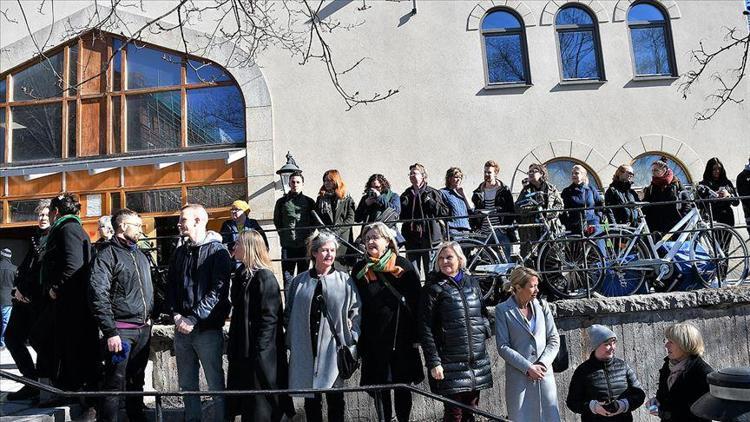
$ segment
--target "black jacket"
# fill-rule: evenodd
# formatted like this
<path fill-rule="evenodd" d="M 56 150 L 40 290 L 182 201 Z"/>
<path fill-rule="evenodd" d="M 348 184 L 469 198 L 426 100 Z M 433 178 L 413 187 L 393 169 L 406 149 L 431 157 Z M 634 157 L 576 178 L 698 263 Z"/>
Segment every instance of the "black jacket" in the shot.
<path fill-rule="evenodd" d="M 47 234 L 47 230 L 43 231 L 37 229 L 31 239 L 31 244 L 27 253 L 18 269 L 17 277 L 15 283 L 16 288 L 21 294 L 32 302 L 40 305 L 44 297 L 40 275 L 41 263 L 39 256 L 40 241 L 41 237 Z"/>
<path fill-rule="evenodd" d="M 736 200 L 737 192 L 731 181 L 727 180 L 723 182 L 711 180 L 704 180 L 698 183 L 701 186 L 705 186 L 717 193 L 722 188 L 726 189 L 731 197 L 735 197 L 735 200 L 731 201 L 726 199 L 714 202 L 710 201 L 706 203 L 701 203 L 700 205 L 705 217 L 708 218 L 708 210 L 710 206 L 712 216 L 714 221 L 726 224 L 732 226 L 735 224 L 734 213 L 731 207 L 739 205 L 739 200 Z"/>
<path fill-rule="evenodd" d="M 709 422 L 709 420 L 696 417 L 690 411 L 691 405 L 698 400 L 701 396 L 710 391 L 706 376 L 714 370 L 700 356 L 689 357 L 685 371 L 679 375 L 671 389 L 668 388 L 669 366 L 667 357 L 659 373 L 659 384 L 656 396 L 659 403 L 659 415 L 663 422 Z"/>
<path fill-rule="evenodd" d="M 17 267 L 13 265 L 9 258 L 5 257 L 0 257 L 0 306 L 11 306 L 12 302 L 12 291 L 14 287 L 17 271 Z"/>
<path fill-rule="evenodd" d="M 455 280 L 440 273 L 431 273 L 422 293 L 420 316 L 421 341 L 427 370 L 442 364 L 445 379 L 438 381 L 429 376 L 431 391 L 444 395 L 485 389 L 493 386 L 491 363 L 487 352 L 486 341 L 492 336 L 486 308 L 481 299 L 481 291 L 478 280 L 466 273 L 458 284 Z"/>
<path fill-rule="evenodd" d="M 222 328 L 230 311 L 229 292 L 230 276 L 234 264 L 225 246 L 215 240 L 210 240 L 204 243 L 196 245 L 187 242 L 176 249 L 170 261 L 167 284 L 167 304 L 169 312 L 181 314 L 202 329 L 213 329 Z"/>
<path fill-rule="evenodd" d="M 153 310 L 154 294 L 149 262 L 143 252 L 136 247 L 130 247 L 114 237 L 111 241 L 104 242 L 99 249 L 91 267 L 91 277 L 88 289 L 89 305 L 100 329 L 106 338 L 117 336 L 116 321 L 142 325 L 147 323 Z"/>
<path fill-rule="evenodd" d="M 401 208 L 400 218 L 403 220 L 442 217 L 446 217 L 450 216 L 450 211 L 447 205 L 444 203 L 442 194 L 437 190 L 425 184 L 419 194 L 419 199 L 415 198 L 412 187 L 407 188 L 400 196 Z M 420 221 L 404 222 L 402 225 L 402 234 L 408 244 L 427 244 L 439 242 L 443 239 L 443 233 L 441 222 L 437 220 L 431 220 L 427 221 Z"/>
<path fill-rule="evenodd" d="M 227 247 L 229 251 L 233 250 L 234 245 L 239 235 L 239 229 L 237 224 L 234 220 L 230 219 L 222 223 L 221 231 L 222 241 Z M 246 218 L 244 225 L 244 230 L 255 230 L 260 234 L 263 239 L 267 249 L 270 247 L 265 233 L 258 221 L 254 219 Z"/>
<path fill-rule="evenodd" d="M 66 303 L 76 306 L 80 305 L 85 307 L 87 286 L 89 281 L 89 273 L 92 252 L 90 238 L 81 225 L 77 220 L 71 218 L 64 221 L 58 226 L 53 224 L 47 237 L 41 257 L 41 268 L 44 293 L 51 288 L 64 297 Z"/>
<path fill-rule="evenodd" d="M 614 206 L 632 204 L 639 201 L 638 195 L 632 188 L 632 184 L 618 181 L 613 181 L 605 193 L 605 205 L 610 206 Z M 638 219 L 638 211 L 632 207 L 624 207 L 620 208 L 607 209 L 607 217 L 614 221 L 614 223 L 626 225 L 636 226 Z"/>
<path fill-rule="evenodd" d="M 651 205 L 644 207 L 645 218 L 649 228 L 652 232 L 657 231 L 663 233 L 669 232 L 674 225 L 682 218 L 682 210 L 686 207 L 681 204 L 665 204 L 661 205 Z M 658 187 L 652 184 L 648 186 L 644 189 L 644 196 L 643 201 L 653 203 L 672 201 L 676 201 L 680 199 L 680 193 L 683 188 L 676 177 L 671 184 L 664 187 Z"/>
<path fill-rule="evenodd" d="M 736 185 L 738 196 L 750 196 L 750 164 L 748 164 L 743 171 L 738 174 L 736 181 Z M 750 198 L 741 200 L 746 218 L 750 218 Z"/>
<path fill-rule="evenodd" d="M 632 368 L 621 359 L 615 357 L 608 361 L 600 361 L 592 353 L 589 359 L 580 364 L 575 370 L 571 379 L 566 402 L 568 408 L 572 411 L 581 415 L 581 422 L 632 422 L 632 412 L 645 402 L 645 394 Z M 589 406 L 590 400 L 604 401 L 626 399 L 629 405 L 628 411 L 613 417 L 606 418 L 592 413 Z"/>
<path fill-rule="evenodd" d="M 485 204 L 483 187 L 484 183 L 480 183 L 478 187 L 472 192 L 471 200 L 476 210 L 485 209 L 491 209 L 496 212 L 502 214 L 506 213 L 511 214 L 515 213 L 515 203 L 510 189 L 498 179 L 500 185 L 495 197 L 493 204 Z M 500 220 L 502 225 L 509 225 L 515 223 L 515 216 L 511 215 L 505 215 Z M 471 219 L 472 226 L 475 230 L 482 226 L 483 220 L 474 218 L 476 219 Z"/>
<path fill-rule="evenodd" d="M 367 281 L 366 277 L 358 278 L 358 274 L 365 265 L 366 261 L 360 261 L 353 267 L 352 276 L 355 280 L 362 304 L 361 311 L 360 336 L 358 340 L 358 350 L 363 360 L 361 381 L 363 385 L 387 382 L 389 368 L 394 382 L 422 382 L 424 375 L 421 360 L 417 349 L 413 347 L 418 341 L 418 331 L 417 316 L 421 286 L 420 278 L 410 262 L 402 256 L 397 256 L 395 265 L 404 269 L 404 273 L 398 278 L 388 273 L 379 273 L 404 300 L 404 304 L 400 302 L 394 293 L 379 279 L 375 281 Z"/>
<path fill-rule="evenodd" d="M 348 194 L 343 198 L 339 199 L 329 195 L 319 195 L 316 201 L 314 210 L 320 218 L 325 226 L 342 238 L 350 243 L 353 243 L 353 228 L 349 225 L 355 222 L 355 208 L 353 199 Z M 350 252 L 344 244 L 340 242 L 336 256 L 336 261 L 349 263 L 353 261 L 354 257 L 347 257 L 346 255 L 354 251 Z"/>

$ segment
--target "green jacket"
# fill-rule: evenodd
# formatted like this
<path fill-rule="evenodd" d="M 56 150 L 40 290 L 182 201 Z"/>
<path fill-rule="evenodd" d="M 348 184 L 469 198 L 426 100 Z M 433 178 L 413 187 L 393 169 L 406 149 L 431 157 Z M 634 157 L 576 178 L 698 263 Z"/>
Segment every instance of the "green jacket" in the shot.
<path fill-rule="evenodd" d="M 311 198 L 303 194 L 293 194 L 289 193 L 277 200 L 274 210 L 274 224 L 278 231 L 281 245 L 284 248 L 300 248 L 305 246 L 305 242 L 312 230 L 307 229 L 293 230 L 297 227 L 309 227 L 314 225 L 312 218 L 311 213 L 315 206 L 315 201 Z"/>

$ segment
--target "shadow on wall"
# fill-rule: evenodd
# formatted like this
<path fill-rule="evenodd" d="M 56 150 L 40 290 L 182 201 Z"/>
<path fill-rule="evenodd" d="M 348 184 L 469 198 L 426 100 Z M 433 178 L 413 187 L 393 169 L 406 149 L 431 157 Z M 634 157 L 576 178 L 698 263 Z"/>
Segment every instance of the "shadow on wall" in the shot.
<path fill-rule="evenodd" d="M 520 95 L 533 86 L 531 85 L 525 85 L 521 86 L 509 87 L 492 89 L 482 88 L 474 95 L 479 96 L 487 96 L 510 95 Z"/>
<path fill-rule="evenodd" d="M 634 79 L 627 82 L 623 87 L 626 88 L 637 88 L 658 87 L 662 87 L 671 86 L 680 78 L 674 77 L 668 77 L 670 78 L 648 79 L 642 80 Z"/>

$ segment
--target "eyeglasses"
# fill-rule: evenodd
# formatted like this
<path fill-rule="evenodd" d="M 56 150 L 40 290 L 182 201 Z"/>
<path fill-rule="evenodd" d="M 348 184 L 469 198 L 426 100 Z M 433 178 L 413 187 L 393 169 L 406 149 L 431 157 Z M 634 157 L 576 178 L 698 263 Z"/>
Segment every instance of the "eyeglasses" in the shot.
<path fill-rule="evenodd" d="M 383 238 L 382 236 L 375 234 L 377 235 L 367 236 L 364 238 L 365 242 L 375 241 Z"/>
<path fill-rule="evenodd" d="M 125 222 L 122 224 L 133 226 L 137 228 L 142 228 L 143 226 L 143 224 L 139 224 L 133 223 Z"/>
<path fill-rule="evenodd" d="M 539 170 L 535 169 L 531 170 L 530 170 L 526 173 L 529 175 L 536 174 L 534 173 L 539 173 Z"/>
<path fill-rule="evenodd" d="M 633 172 L 628 171 L 624 173 L 629 176 L 633 176 L 635 175 L 634 172 Z"/>

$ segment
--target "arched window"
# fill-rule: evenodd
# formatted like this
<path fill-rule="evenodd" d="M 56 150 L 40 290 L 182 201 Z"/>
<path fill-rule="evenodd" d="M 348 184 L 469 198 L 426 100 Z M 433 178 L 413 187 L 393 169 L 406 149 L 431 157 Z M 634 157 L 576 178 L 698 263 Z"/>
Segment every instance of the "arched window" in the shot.
<path fill-rule="evenodd" d="M 673 172 L 675 177 L 684 185 L 692 183 L 689 173 L 683 165 L 673 157 L 662 152 L 655 151 L 642 154 L 634 159 L 632 164 L 635 175 L 633 186 L 638 188 L 642 188 L 649 185 L 652 177 L 651 170 L 651 166 L 654 161 L 665 159 L 666 157 L 668 166 Z"/>
<path fill-rule="evenodd" d="M 661 76 L 677 76 L 669 21 L 662 9 L 654 4 L 644 2 L 633 5 L 628 12 L 627 20 L 630 32 L 632 53 L 635 77 Z"/>
<path fill-rule="evenodd" d="M 245 111 L 243 95 L 234 80 L 219 66 L 204 60 L 134 42 L 125 45 L 116 35 L 91 33 L 44 54 L 47 58 L 26 64 L 0 75 L 0 144 L 3 163 L 28 163 L 151 151 L 174 151 L 210 145 L 245 145 Z M 114 58 L 109 67 L 110 54 Z"/>
<path fill-rule="evenodd" d="M 577 160 L 566 158 L 555 158 L 545 163 L 545 167 L 547 168 L 547 180 L 551 183 L 560 191 L 572 183 L 571 178 L 572 169 L 574 165 L 581 165 L 588 171 L 589 184 L 596 189 L 601 191 L 601 184 L 597 174 L 586 164 Z"/>
<path fill-rule="evenodd" d="M 486 84 L 488 87 L 512 84 L 532 84 L 529 69 L 527 47 L 523 20 L 513 12 L 505 9 L 496 9 L 485 15 L 482 21 L 481 28 L 482 40 L 486 66 L 485 73 Z"/>
<path fill-rule="evenodd" d="M 588 10 L 582 6 L 573 5 L 564 7 L 559 10 L 555 19 L 555 26 L 558 39 L 558 46 L 560 57 L 561 77 L 563 81 L 590 80 L 605 80 L 599 35 L 597 22 L 595 16 Z"/>

